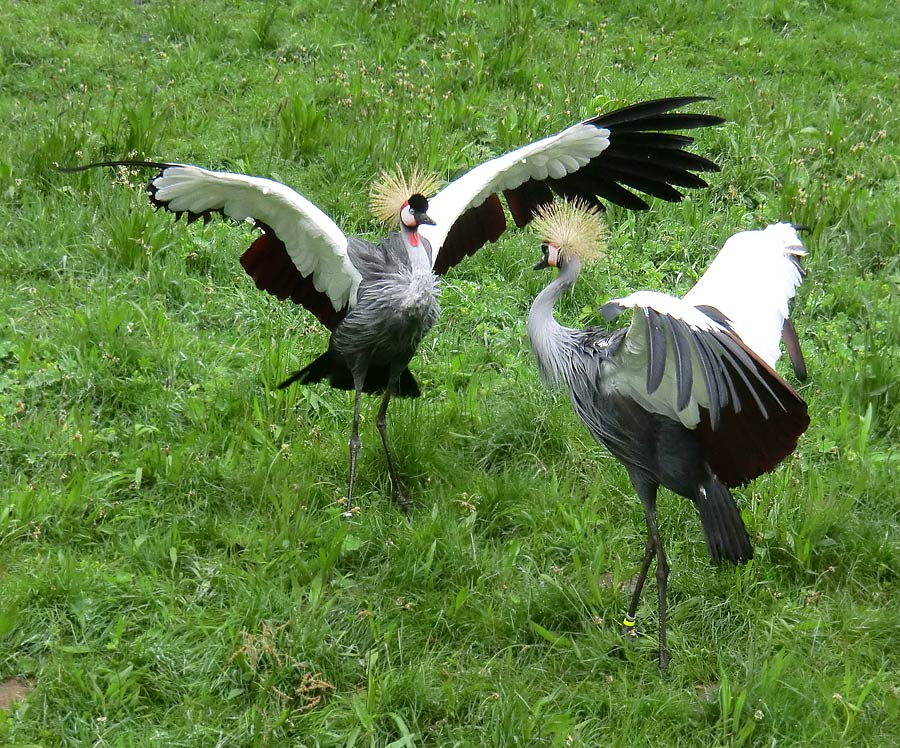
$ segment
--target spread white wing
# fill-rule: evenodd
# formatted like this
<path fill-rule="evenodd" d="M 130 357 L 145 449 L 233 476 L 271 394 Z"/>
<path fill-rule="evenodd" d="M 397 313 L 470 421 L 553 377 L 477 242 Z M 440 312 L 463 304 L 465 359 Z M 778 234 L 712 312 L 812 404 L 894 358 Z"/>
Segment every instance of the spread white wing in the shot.
<path fill-rule="evenodd" d="M 160 173 L 149 182 L 148 192 L 153 203 L 179 216 L 186 213 L 190 221 L 218 213 L 236 221 L 252 220 L 274 236 L 283 246 L 294 267 L 302 277 L 310 279 L 316 290 L 326 295 L 336 311 L 354 305 L 361 276 L 350 260 L 347 249 L 347 238 L 338 226 L 315 205 L 287 186 L 272 180 L 232 173 L 207 170 L 196 166 L 172 164 L 161 166 Z M 270 283 L 278 286 L 278 278 L 272 278 Z M 278 295 L 274 289 L 264 288 Z"/>
<path fill-rule="evenodd" d="M 535 209 L 552 201 L 555 195 L 602 207 L 602 199 L 635 210 L 645 210 L 649 204 L 632 190 L 670 201 L 679 201 L 682 195 L 677 188 L 700 188 L 708 185 L 693 172 L 718 171 L 718 167 L 712 162 L 687 150 L 694 138 L 670 132 L 721 124 L 721 118 L 700 114 L 678 113 L 671 110 L 705 99 L 701 97 L 679 97 L 643 102 L 583 121 L 560 132 L 483 163 L 449 184 L 429 200 L 429 215 L 437 225 L 418 227 L 432 245 L 434 270 L 439 275 L 488 242 L 497 240 L 506 228 L 506 218 L 499 194 L 503 194 L 517 227 L 531 222 Z"/>
<path fill-rule="evenodd" d="M 490 197 L 499 192 L 514 190 L 530 180 L 561 179 L 585 166 L 609 147 L 609 130 L 583 122 L 572 126 L 556 135 L 535 142 L 483 163 L 452 182 L 430 199 L 428 213 L 435 222 L 435 226 L 421 226 L 419 230 L 428 238 L 433 248 L 443 246 L 447 236 L 460 214 L 469 209 L 479 207 Z"/>

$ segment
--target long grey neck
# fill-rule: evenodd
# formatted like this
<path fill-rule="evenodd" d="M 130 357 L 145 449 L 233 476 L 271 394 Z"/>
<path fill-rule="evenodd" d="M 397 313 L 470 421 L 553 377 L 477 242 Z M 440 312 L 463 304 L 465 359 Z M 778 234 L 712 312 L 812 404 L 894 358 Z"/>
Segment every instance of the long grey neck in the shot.
<path fill-rule="evenodd" d="M 573 287 L 581 271 L 581 264 L 578 258 L 573 258 L 561 266 L 558 276 L 538 294 L 531 307 L 527 324 L 527 332 L 542 378 L 549 384 L 556 386 L 560 384 L 567 370 L 564 360 L 572 330 L 559 324 L 553 314 L 554 306 L 561 297 Z"/>

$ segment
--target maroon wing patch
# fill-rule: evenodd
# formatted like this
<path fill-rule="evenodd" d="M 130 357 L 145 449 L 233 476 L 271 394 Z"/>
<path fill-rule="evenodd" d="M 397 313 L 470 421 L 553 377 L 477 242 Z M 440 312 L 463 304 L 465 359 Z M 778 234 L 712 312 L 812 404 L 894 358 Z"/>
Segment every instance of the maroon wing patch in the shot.
<path fill-rule="evenodd" d="M 504 191 L 504 195 L 513 218 L 517 227 L 522 228 L 533 219 L 535 211 L 551 203 L 554 198 L 554 193 L 545 181 L 529 180 L 516 188 Z"/>
<path fill-rule="evenodd" d="M 434 264 L 433 270 L 435 274 L 441 275 L 457 264 L 466 256 L 473 254 L 488 242 L 495 242 L 506 229 L 506 220 L 503 208 L 498 196 L 495 192 L 482 204 L 466 211 L 457 219 L 448 233 Z"/>
<path fill-rule="evenodd" d="M 743 406 L 737 411 L 731 406 L 719 409 L 719 424 L 714 431 L 711 426 L 709 412 L 701 408 L 701 420 L 697 428 L 709 464 L 721 481 L 730 486 L 742 485 L 763 474 L 771 471 L 795 449 L 799 438 L 810 423 L 806 403 L 794 389 L 767 364 L 748 348 L 743 348 L 756 366 L 756 376 L 765 381 L 766 387 L 755 386 L 751 391 L 746 379 L 735 372 L 729 377 L 737 396 L 734 400 Z M 723 361 L 724 366 L 732 365 Z"/>
<path fill-rule="evenodd" d="M 240 259 L 241 264 L 245 270 L 254 280 L 256 287 L 282 300 L 289 299 L 313 313 L 326 328 L 333 330 L 346 314 L 346 308 L 337 312 L 326 294 L 317 290 L 314 285 L 311 277 L 304 277 L 293 263 L 284 244 L 269 227 L 263 224 L 257 224 L 264 231 L 243 254 Z"/>

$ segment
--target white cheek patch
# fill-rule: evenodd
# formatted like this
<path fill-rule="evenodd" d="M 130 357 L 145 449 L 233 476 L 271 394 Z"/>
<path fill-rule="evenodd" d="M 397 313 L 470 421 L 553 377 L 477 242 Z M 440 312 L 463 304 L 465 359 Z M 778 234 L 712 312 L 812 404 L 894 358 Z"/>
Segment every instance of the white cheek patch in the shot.
<path fill-rule="evenodd" d="M 412 210 L 408 204 L 405 204 L 401 210 L 401 221 L 407 228 L 415 228 L 417 224 L 416 220 L 413 214 Z"/>
<path fill-rule="evenodd" d="M 552 244 L 547 245 L 548 252 L 548 256 L 547 261 L 549 266 L 554 267 L 558 267 L 559 252 L 558 248 Z"/>

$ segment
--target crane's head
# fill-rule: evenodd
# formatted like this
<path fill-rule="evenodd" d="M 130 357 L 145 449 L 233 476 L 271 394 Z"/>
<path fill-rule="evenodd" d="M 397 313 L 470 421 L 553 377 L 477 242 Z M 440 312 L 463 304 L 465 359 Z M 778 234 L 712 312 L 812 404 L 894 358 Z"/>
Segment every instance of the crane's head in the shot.
<path fill-rule="evenodd" d="M 371 189 L 370 198 L 370 209 L 375 218 L 390 226 L 402 225 L 412 230 L 423 224 L 434 224 L 433 220 L 427 215 L 428 205 L 427 195 L 435 193 L 438 182 L 437 178 L 415 168 L 407 175 L 399 168 L 392 172 L 383 172 Z"/>
<path fill-rule="evenodd" d="M 597 208 L 579 200 L 571 202 L 565 200 L 540 207 L 535 214 L 533 225 L 542 240 L 542 259 L 534 266 L 535 270 L 550 267 L 563 267 L 568 260 L 576 257 L 587 262 L 601 257 L 606 245 L 608 230 Z"/>

